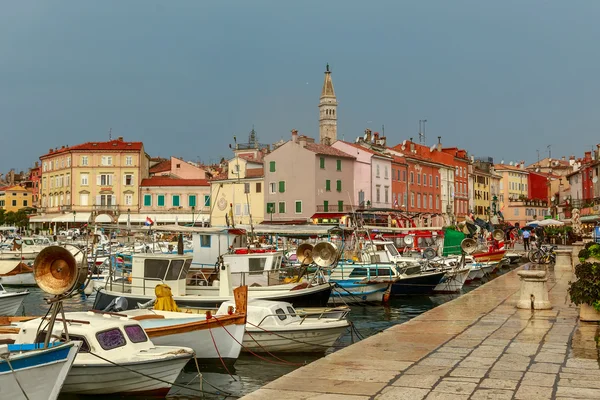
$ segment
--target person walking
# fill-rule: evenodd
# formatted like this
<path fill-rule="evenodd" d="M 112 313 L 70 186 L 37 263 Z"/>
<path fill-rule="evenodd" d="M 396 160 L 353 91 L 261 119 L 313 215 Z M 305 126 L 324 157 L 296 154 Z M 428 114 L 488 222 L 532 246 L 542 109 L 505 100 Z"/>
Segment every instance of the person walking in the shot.
<path fill-rule="evenodd" d="M 528 230 L 523 230 L 523 238 L 524 250 L 526 251 L 530 250 L 530 240 L 531 232 Z"/>

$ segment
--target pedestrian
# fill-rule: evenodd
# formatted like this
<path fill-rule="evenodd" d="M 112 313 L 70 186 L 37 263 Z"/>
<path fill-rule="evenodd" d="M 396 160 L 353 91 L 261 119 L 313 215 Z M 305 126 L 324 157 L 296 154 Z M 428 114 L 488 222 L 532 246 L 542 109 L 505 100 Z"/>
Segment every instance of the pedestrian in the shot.
<path fill-rule="evenodd" d="M 531 234 L 529 230 L 523 230 L 523 238 L 524 250 L 526 251 L 530 250 L 530 238 Z"/>
<path fill-rule="evenodd" d="M 512 249 L 514 249 L 514 247 L 516 239 L 515 231 L 514 229 L 510 231 L 509 234 L 510 241 L 509 241 L 511 250 Z"/>

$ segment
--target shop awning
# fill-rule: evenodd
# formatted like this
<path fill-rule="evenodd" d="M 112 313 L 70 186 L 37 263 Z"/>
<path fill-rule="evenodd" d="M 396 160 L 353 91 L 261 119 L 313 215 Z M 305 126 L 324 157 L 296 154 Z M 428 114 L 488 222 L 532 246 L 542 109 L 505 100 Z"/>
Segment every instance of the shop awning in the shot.
<path fill-rule="evenodd" d="M 348 215 L 348 213 L 332 213 L 326 212 L 328 213 L 316 213 L 310 218 L 313 219 L 325 219 L 340 218 L 343 216 Z"/>
<path fill-rule="evenodd" d="M 145 223 L 148 216 L 153 221 L 154 225 L 160 224 L 173 223 L 185 224 L 195 222 L 209 222 L 209 215 L 203 214 L 194 214 L 193 217 L 191 213 L 181 214 L 157 214 L 150 213 L 146 214 L 129 214 L 129 221 L 133 224 Z M 126 224 L 128 219 L 127 213 L 124 213 L 119 216 L 118 222 L 121 224 Z"/>
<path fill-rule="evenodd" d="M 81 223 L 85 223 L 89 222 L 90 217 L 92 213 L 86 212 L 79 212 L 74 215 L 73 213 L 56 213 L 41 215 L 32 216 L 29 220 L 30 223 L 42 223 L 46 222 L 55 223 L 66 223 L 70 222 Z"/>
<path fill-rule="evenodd" d="M 580 219 L 581 222 L 592 222 L 599 221 L 600 219 L 600 215 L 588 215 L 584 216 L 581 216 Z"/>

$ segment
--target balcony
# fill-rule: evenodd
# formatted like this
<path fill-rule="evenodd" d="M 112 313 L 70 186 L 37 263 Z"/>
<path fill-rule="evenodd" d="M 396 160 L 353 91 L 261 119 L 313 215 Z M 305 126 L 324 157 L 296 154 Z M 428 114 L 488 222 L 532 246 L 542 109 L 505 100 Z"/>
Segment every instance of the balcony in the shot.
<path fill-rule="evenodd" d="M 92 207 L 92 211 L 96 213 L 109 212 L 115 213 L 119 211 L 119 206 L 117 205 L 93 205 Z"/>
<path fill-rule="evenodd" d="M 62 212 L 71 212 L 72 210 L 72 205 L 61 205 L 63 206 L 59 206 L 59 210 Z"/>

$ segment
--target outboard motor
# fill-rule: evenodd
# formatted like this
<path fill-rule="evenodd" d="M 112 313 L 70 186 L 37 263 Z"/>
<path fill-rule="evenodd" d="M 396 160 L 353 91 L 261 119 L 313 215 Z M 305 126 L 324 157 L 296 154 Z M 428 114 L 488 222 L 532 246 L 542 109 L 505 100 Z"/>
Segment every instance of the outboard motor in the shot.
<path fill-rule="evenodd" d="M 106 312 L 120 312 L 124 311 L 128 309 L 128 301 L 126 298 L 122 297 L 118 297 L 114 299 L 113 299 L 106 308 L 101 311 Z"/>

